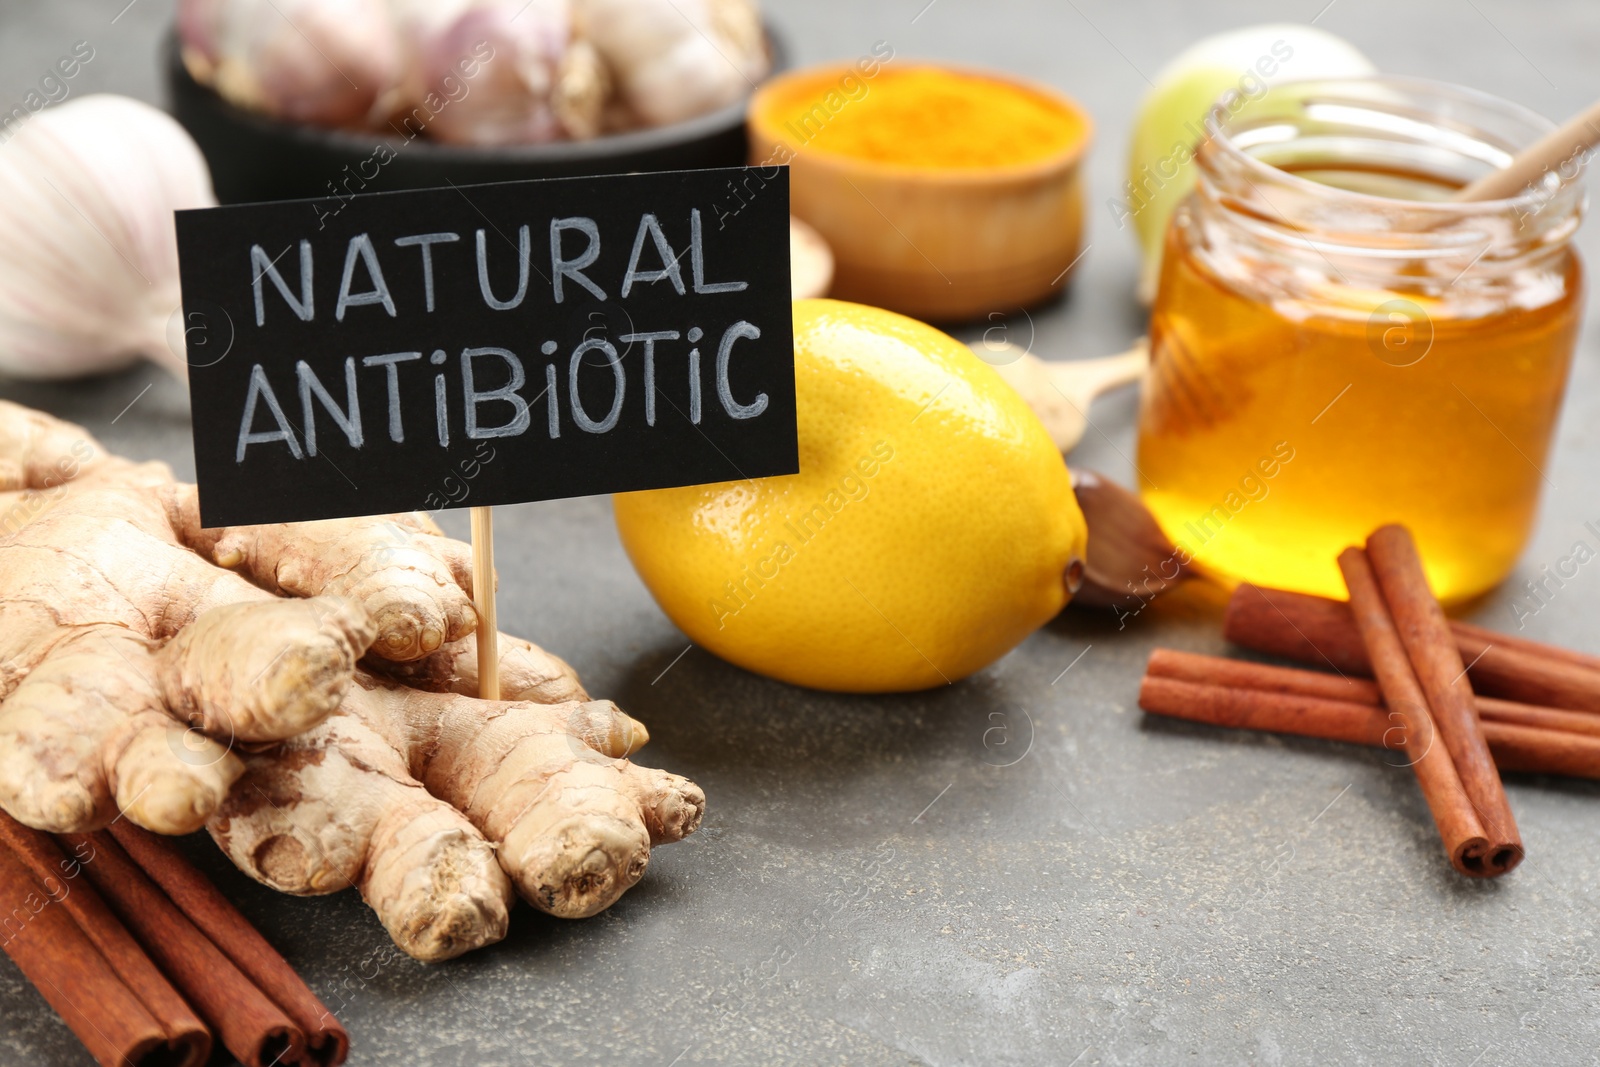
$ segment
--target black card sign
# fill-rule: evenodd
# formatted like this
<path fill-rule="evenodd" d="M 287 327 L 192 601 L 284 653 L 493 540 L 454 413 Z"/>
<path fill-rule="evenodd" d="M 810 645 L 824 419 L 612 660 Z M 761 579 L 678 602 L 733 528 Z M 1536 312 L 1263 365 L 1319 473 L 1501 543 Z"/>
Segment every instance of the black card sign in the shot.
<path fill-rule="evenodd" d="M 794 473 L 798 470 L 788 247 L 788 176 L 786 168 L 712 170 L 519 182 L 178 211 L 177 228 L 201 517 L 208 527 L 516 502 Z"/>

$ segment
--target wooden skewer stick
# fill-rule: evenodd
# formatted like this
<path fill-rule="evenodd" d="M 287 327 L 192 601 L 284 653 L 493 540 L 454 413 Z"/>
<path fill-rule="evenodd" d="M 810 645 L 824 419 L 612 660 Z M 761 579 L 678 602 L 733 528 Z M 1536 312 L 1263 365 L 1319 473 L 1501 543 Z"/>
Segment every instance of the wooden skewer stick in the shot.
<path fill-rule="evenodd" d="M 498 666 L 498 629 L 496 608 L 492 516 L 491 507 L 482 506 L 470 508 L 473 567 L 473 597 L 478 616 L 477 642 L 479 697 L 497 701 L 500 697 Z"/>
<path fill-rule="evenodd" d="M 1562 163 L 1591 149 L 1600 139 L 1600 102 L 1599 100 L 1517 154 L 1507 166 L 1479 178 L 1456 192 L 1451 198 L 1460 201 L 1484 201 L 1514 197 L 1541 180 L 1547 170 L 1559 168 Z"/>

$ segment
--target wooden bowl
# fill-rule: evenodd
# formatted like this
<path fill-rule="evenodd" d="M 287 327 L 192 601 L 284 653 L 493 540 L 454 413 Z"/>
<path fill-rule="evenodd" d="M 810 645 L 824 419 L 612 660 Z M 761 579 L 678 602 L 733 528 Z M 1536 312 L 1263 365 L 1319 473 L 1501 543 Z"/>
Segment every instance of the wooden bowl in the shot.
<path fill-rule="evenodd" d="M 1042 160 L 1020 164 L 997 163 L 993 168 L 940 170 L 884 163 L 805 147 L 775 109 L 775 100 L 791 97 L 799 84 L 814 83 L 820 98 L 845 75 L 862 76 L 854 65 L 811 67 L 774 77 L 752 97 L 748 119 L 751 163 L 768 165 L 788 159 L 793 214 L 816 229 L 831 246 L 836 261 L 832 297 L 883 307 L 929 321 L 969 320 L 993 312 L 1011 312 L 1062 293 L 1079 254 L 1083 212 L 1081 166 L 1094 132 L 1088 115 L 1078 104 L 1054 89 L 993 72 L 952 67 L 938 68 L 1012 84 L 1073 114 L 1084 133 L 1065 149 Z"/>

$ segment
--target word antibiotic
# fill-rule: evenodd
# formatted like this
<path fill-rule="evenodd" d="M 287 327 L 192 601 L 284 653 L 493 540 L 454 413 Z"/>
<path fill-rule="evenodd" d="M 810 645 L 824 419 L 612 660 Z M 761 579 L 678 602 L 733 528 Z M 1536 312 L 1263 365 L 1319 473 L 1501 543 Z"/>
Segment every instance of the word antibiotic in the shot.
<path fill-rule="evenodd" d="M 296 361 L 295 376 L 304 441 L 303 448 L 261 364 L 252 367 L 236 450 L 236 463 L 243 463 L 249 445 L 283 442 L 295 460 L 318 455 L 316 406 L 320 406 L 354 449 L 361 449 L 367 437 L 359 399 L 357 358 L 343 360 L 344 402 L 340 403 L 305 360 Z M 533 425 L 533 406 L 520 394 L 528 379 L 523 362 L 514 352 L 500 347 L 463 347 L 457 360 L 465 437 L 474 440 L 521 436 Z M 607 340 L 592 337 L 575 346 L 566 361 L 566 407 L 572 423 L 584 433 L 605 434 L 621 419 L 628 383 L 620 352 Z M 733 419 L 751 419 L 768 409 L 769 397 L 762 391 L 745 403 L 735 398 L 729 373 L 736 342 L 759 339 L 761 330 L 743 319 L 725 328 L 715 344 L 714 389 L 723 411 Z M 386 384 L 388 438 L 397 445 L 406 441 L 400 386 L 400 366 L 424 359 L 422 351 L 402 351 L 365 356 L 359 366 L 382 373 Z M 677 330 L 623 334 L 617 339 L 625 345 L 641 344 L 645 422 L 656 425 L 657 344 L 681 339 Z M 579 391 L 579 371 L 592 352 L 601 357 L 613 376 L 614 390 L 609 408 L 598 416 L 586 408 Z M 692 346 L 686 354 L 689 422 L 699 426 L 703 417 L 701 350 L 698 345 L 707 335 L 696 325 L 680 336 Z M 543 367 L 545 387 L 533 400 L 545 408 L 545 431 L 551 440 L 561 437 L 562 419 L 557 364 L 551 361 Z M 449 448 L 451 435 L 449 374 L 442 370 L 433 374 L 434 430 L 439 446 Z M 479 361 L 490 361 L 509 371 L 508 381 L 487 389 L 480 384 Z M 427 357 L 428 366 L 442 367 L 451 361 L 445 349 L 434 349 Z M 500 421 L 485 421 L 480 408 L 491 403 L 502 404 Z M 272 429 L 254 429 L 260 408 L 265 407 Z M 546 357 L 556 355 L 559 345 L 546 340 L 539 351 Z"/>

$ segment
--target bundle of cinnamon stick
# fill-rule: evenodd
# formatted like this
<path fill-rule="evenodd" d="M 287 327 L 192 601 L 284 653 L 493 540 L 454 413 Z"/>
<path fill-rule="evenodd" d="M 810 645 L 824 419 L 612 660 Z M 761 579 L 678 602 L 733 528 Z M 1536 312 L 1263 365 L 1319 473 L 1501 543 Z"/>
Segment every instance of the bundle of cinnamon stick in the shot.
<path fill-rule="evenodd" d="M 214 1033 L 230 1054 L 249 1067 L 337 1067 L 348 1055 L 349 1039 L 339 1023 L 286 962 L 235 907 L 168 842 L 120 820 L 107 831 L 55 836 L 26 827 L 0 812 L 0 944 L 103 1067 L 197 1067 L 210 1057 Z"/>
<path fill-rule="evenodd" d="M 1225 636 L 1242 647 L 1332 669 L 1330 674 L 1158 649 L 1150 658 L 1139 704 L 1148 712 L 1221 725 L 1303 735 L 1389 748 L 1402 753 L 1416 776 L 1454 868 L 1471 877 L 1495 877 L 1511 870 L 1523 859 L 1523 847 L 1500 780 L 1499 769 L 1600 778 L 1600 659 L 1447 620 L 1428 587 L 1414 542 L 1403 526 L 1385 526 L 1369 536 L 1365 549 L 1349 548 L 1338 559 L 1351 598 L 1347 602 L 1242 584 L 1226 609 Z"/>

